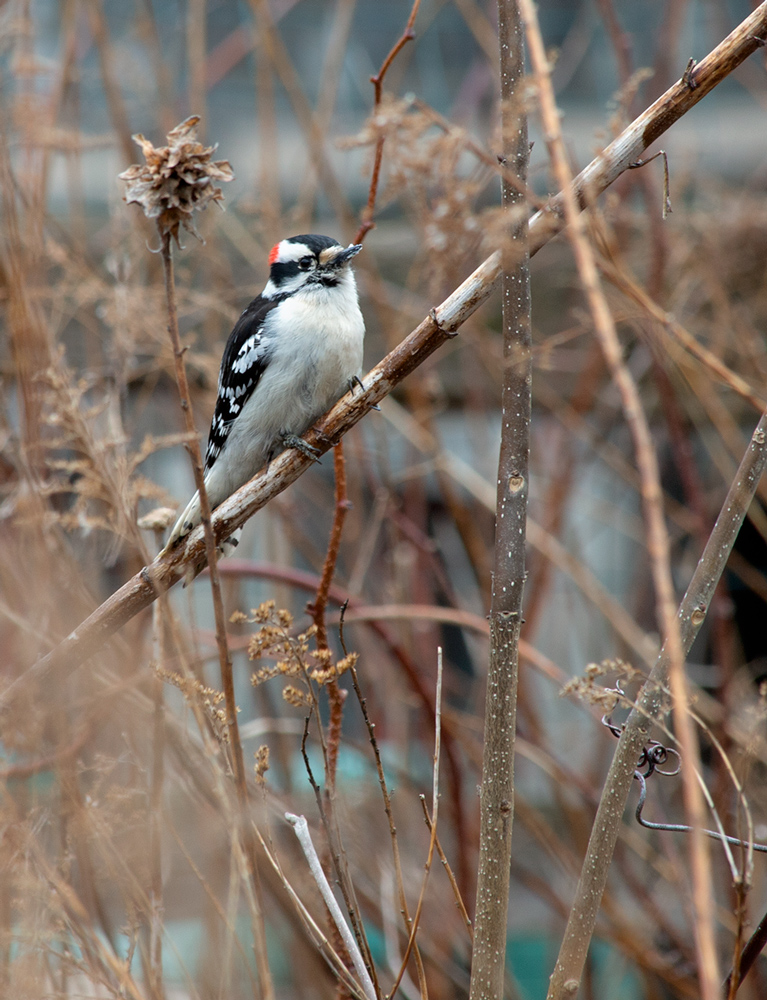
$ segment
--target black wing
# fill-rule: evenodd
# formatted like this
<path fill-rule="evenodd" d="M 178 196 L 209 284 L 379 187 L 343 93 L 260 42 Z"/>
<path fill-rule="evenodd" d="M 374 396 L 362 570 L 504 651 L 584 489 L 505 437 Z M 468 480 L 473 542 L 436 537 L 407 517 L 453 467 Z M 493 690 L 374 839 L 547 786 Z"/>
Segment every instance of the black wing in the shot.
<path fill-rule="evenodd" d="M 264 322 L 267 315 L 279 302 L 281 298 L 265 299 L 259 296 L 247 306 L 231 332 L 223 354 L 219 375 L 217 400 L 210 428 L 205 458 L 205 473 L 213 467 L 224 446 L 233 422 L 239 414 L 256 386 L 269 361 L 270 346 L 263 336 Z"/>

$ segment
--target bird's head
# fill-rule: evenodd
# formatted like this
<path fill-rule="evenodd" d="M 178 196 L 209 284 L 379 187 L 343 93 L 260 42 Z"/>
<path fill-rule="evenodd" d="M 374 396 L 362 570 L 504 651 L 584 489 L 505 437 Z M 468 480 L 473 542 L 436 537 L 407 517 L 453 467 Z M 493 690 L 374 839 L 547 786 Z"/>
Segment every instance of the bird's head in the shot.
<path fill-rule="evenodd" d="M 362 248 L 361 244 L 343 247 L 335 240 L 325 235 L 296 235 L 283 240 L 273 247 L 269 255 L 270 277 L 262 295 L 265 299 L 281 295 L 292 294 L 305 287 L 316 287 L 333 288 L 345 279 L 349 272 L 349 264 Z"/>

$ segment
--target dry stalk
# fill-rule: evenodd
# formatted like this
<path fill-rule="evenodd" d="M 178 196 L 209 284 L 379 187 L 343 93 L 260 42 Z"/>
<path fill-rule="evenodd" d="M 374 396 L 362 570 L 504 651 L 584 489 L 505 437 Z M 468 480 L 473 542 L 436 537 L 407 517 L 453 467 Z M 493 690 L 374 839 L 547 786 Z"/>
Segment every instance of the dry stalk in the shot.
<path fill-rule="evenodd" d="M 431 814 L 429 846 L 418 900 L 407 945 L 396 980 L 386 1000 L 392 1000 L 398 989 L 406 970 L 410 955 L 414 947 L 425 897 L 425 893 L 433 859 L 437 835 L 439 792 L 439 772 L 440 758 L 443 668 L 442 647 L 437 649 L 437 677 L 435 699 L 435 742 L 433 764 L 432 810 Z M 428 995 L 425 986 L 425 980 L 420 978 L 422 1000 L 427 1000 Z"/>
<path fill-rule="evenodd" d="M 188 76 L 188 89 L 187 98 L 188 106 L 205 121 L 207 109 L 207 30 L 207 0 L 189 0 L 186 16 L 186 41 Z"/>
<path fill-rule="evenodd" d="M 455 877 L 441 844 L 438 835 L 435 839 L 435 846 L 448 879 L 454 896 L 455 902 L 463 920 L 470 941 L 473 941 L 473 926 L 456 881 Z M 433 826 L 426 803 L 425 796 L 421 795 L 420 798 L 426 825 L 431 834 Z"/>
<path fill-rule="evenodd" d="M 323 822 L 327 831 L 328 845 L 355 931 L 358 936 L 369 967 L 373 969 L 368 943 L 364 936 L 363 924 L 354 895 L 353 885 L 346 866 L 335 806 L 336 777 L 342 730 L 343 709 L 347 692 L 340 688 L 335 678 L 326 684 L 330 709 L 327 734 L 323 747 L 325 767 L 325 787 L 324 802 L 311 774 L 310 780 L 314 787 Z M 317 630 L 316 641 L 318 651 L 329 651 L 326 621 L 327 604 L 341 542 L 344 521 L 349 509 L 343 442 L 339 441 L 334 449 L 335 494 L 334 515 L 322 572 L 317 587 L 314 602 L 307 606 Z M 335 947 L 337 951 L 343 954 L 340 940 Z M 320 715 L 317 707 L 317 721 L 321 731 Z"/>
<path fill-rule="evenodd" d="M 272 846 L 266 842 L 258 829 L 254 827 L 254 831 L 269 862 L 274 869 L 301 919 L 318 948 L 343 985 L 350 991 L 350 995 L 361 1000 L 366 1000 L 366 994 L 362 990 L 357 982 L 353 979 L 341 958 L 335 951 L 332 944 L 313 918 L 297 893 L 283 872 Z"/>
<path fill-rule="evenodd" d="M 543 41 L 532 0 L 520 0 L 549 156 L 561 193 L 567 228 L 580 279 L 594 322 L 595 330 L 613 380 L 620 394 L 622 406 L 634 443 L 647 531 L 647 545 L 656 597 L 656 615 L 666 642 L 674 718 L 683 758 L 688 766 L 682 771 L 685 807 L 692 833 L 693 916 L 701 987 L 704 1000 L 716 1000 L 719 984 L 713 921 L 713 892 L 708 847 L 702 829 L 704 822 L 704 800 L 693 773 L 700 768 L 699 750 L 694 728 L 687 709 L 688 695 L 680 630 L 675 614 L 675 598 L 670 563 L 670 545 L 663 514 L 663 501 L 657 457 L 637 386 L 622 358 L 622 349 L 611 313 L 601 287 L 594 253 L 588 238 L 586 217 L 581 214 L 574 191 Z M 558 975 L 559 962 L 548 991 L 551 998 L 563 995 L 564 982 Z"/>
<path fill-rule="evenodd" d="M 636 303 L 647 316 L 662 327 L 681 348 L 690 354 L 718 380 L 755 408 L 758 412 L 762 412 L 767 404 L 757 393 L 747 381 L 722 362 L 713 351 L 698 343 L 694 336 L 671 315 L 664 310 L 633 278 L 624 262 L 613 261 L 600 261 L 600 268 L 608 280 L 627 297 Z"/>
<path fill-rule="evenodd" d="M 398 840 L 388 787 L 373 724 L 368 713 L 366 699 L 363 697 L 356 669 L 353 665 L 350 669 L 354 688 L 364 719 L 373 752 L 377 775 L 388 823 L 400 911 L 408 934 L 411 930 L 412 922 L 404 889 L 404 885 Z M 421 991 L 425 990 L 425 976 L 422 959 L 417 944 L 414 943 L 414 951 Z M 341 643 L 346 656 L 346 649 L 343 637 L 343 612 L 348 602 L 344 600 L 340 625 Z"/>
<path fill-rule="evenodd" d="M 345 231 L 352 232 L 356 221 L 326 153 L 326 140 L 316 115 L 303 89 L 301 81 L 283 41 L 275 26 L 274 19 L 267 0 L 249 0 L 259 32 L 260 52 L 267 58 L 286 90 L 299 125 L 304 134 L 311 157 L 311 167 L 316 170 L 334 212 L 342 222 Z"/>
<path fill-rule="evenodd" d="M 176 377 L 187 432 L 190 439 L 187 446 L 192 462 L 195 486 L 199 493 L 205 548 L 209 569 L 215 621 L 215 629 L 223 689 L 225 693 L 233 771 L 241 802 L 246 803 L 247 793 L 241 743 L 239 737 L 231 659 L 227 645 L 226 622 L 219 578 L 216 541 L 211 526 L 211 509 L 205 486 L 201 452 L 193 415 L 181 343 L 179 334 L 171 244 L 172 236 L 170 230 L 161 231 L 162 253 L 169 318 L 168 328 L 173 350 Z"/>
<path fill-rule="evenodd" d="M 738 965 L 731 970 L 724 984 L 724 989 L 728 1000 L 734 997 L 739 986 L 767 944 L 767 914 L 765 914 L 741 952 Z"/>
<path fill-rule="evenodd" d="M 668 678 L 670 656 L 664 647 L 626 723 L 609 770 L 594 822 L 565 936 L 552 979 L 551 999 L 571 997 L 577 988 L 605 886 L 619 828 L 637 761 L 646 741 L 652 722 L 661 713 L 661 689 Z M 683 656 L 687 654 L 705 618 L 712 598 L 767 463 L 767 413 L 764 413 L 756 427 L 677 614 L 681 633 Z"/>
<path fill-rule="evenodd" d="M 767 34 L 767 4 L 766 0 L 695 68 L 695 90 L 680 82 L 674 85 L 617 137 L 573 182 L 581 207 L 604 191 L 641 153 L 759 47 L 761 37 Z M 501 275 L 501 257 L 499 251 L 489 257 L 364 379 L 365 390 L 343 398 L 317 425 L 317 430 L 332 440 L 340 438 L 388 393 L 458 331 L 461 325 L 489 298 Z M 156 598 L 156 590 L 146 571 L 136 575 L 102 604 L 46 657 L 37 664 L 36 675 L 61 662 L 75 666 L 98 649 L 104 641 Z M 217 509 L 212 521 L 217 540 L 222 540 L 300 476 L 310 463 L 292 450 L 275 459 L 268 471 L 252 480 Z M 199 528 L 172 557 L 152 564 L 152 581 L 165 590 L 183 578 L 190 566 L 199 566 L 204 560 L 204 546 Z M 531 257 L 564 227 L 560 195 L 530 219 L 530 251 Z M 310 441 L 325 452 L 330 442 L 310 433 Z M 4 702 L 12 695 L 11 687 L 4 692 Z"/>
<path fill-rule="evenodd" d="M 286 813 L 285 818 L 292 825 L 308 863 L 313 878 L 317 886 L 350 955 L 367 1000 L 377 1000 L 376 992 L 357 943 L 346 922 L 330 887 L 313 844 L 306 819 L 291 813 Z"/>
<path fill-rule="evenodd" d="M 343 65 L 348 47 L 349 37 L 358 0 L 340 0 L 335 7 L 333 22 L 329 31 L 329 42 L 322 69 L 315 113 L 318 126 L 322 134 L 329 134 L 332 126 L 332 119 L 340 83 L 343 78 Z M 309 171 L 302 181 L 296 202 L 295 213 L 298 229 L 305 230 L 304 219 L 309 220 L 313 217 L 315 197 L 318 179 L 316 173 Z"/>
<path fill-rule="evenodd" d="M 163 997 L 162 932 L 163 895 L 161 825 L 164 773 L 165 733 L 164 710 L 164 686 L 156 673 L 152 680 L 152 697 L 154 701 L 151 768 L 148 823 L 149 827 L 149 846 L 151 870 L 151 882 L 149 891 L 150 907 L 148 913 L 148 962 L 150 991 L 155 998 Z M 164 668 L 166 661 L 164 635 L 165 621 L 169 613 L 167 596 L 163 594 L 153 607 L 153 633 L 155 660 L 159 667 Z M 161 548 L 161 532 L 156 531 L 157 549 Z"/>
<path fill-rule="evenodd" d="M 529 158 L 527 119 L 521 92 L 524 76 L 524 36 L 518 0 L 498 0 L 502 164 L 517 179 L 513 183 L 502 173 L 502 205 L 509 213 L 511 240 L 502 260 L 503 383 L 502 388 L 501 440 L 498 466 L 493 578 L 490 611 L 490 648 L 485 705 L 483 759 L 480 792 L 480 841 L 469 1000 L 502 1000 L 504 989 L 508 907 L 514 801 L 514 764 L 520 632 L 525 569 L 532 378 L 529 252 L 524 192 Z"/>
<path fill-rule="evenodd" d="M 232 827 L 233 855 L 244 874 L 251 912 L 257 965 L 264 995 L 268 1000 L 274 995 L 267 955 L 261 891 L 253 840 L 247 821 L 248 792 L 238 725 L 232 666 L 227 640 L 226 623 L 217 562 L 217 544 L 211 523 L 211 508 L 205 485 L 201 451 L 195 425 L 179 330 L 171 241 L 178 241 L 180 227 L 196 234 L 192 215 L 212 201 L 220 201 L 223 195 L 213 182 L 230 180 L 233 172 L 226 161 L 212 162 L 213 148 L 206 148 L 197 141 L 196 128 L 200 120 L 192 116 L 168 134 L 168 146 L 157 149 L 141 135 L 134 137 L 144 153 L 145 163 L 132 166 L 120 176 L 127 183 L 126 200 L 140 204 L 146 217 L 156 219 L 160 237 L 168 316 L 168 331 L 173 351 L 175 372 L 188 441 L 186 445 L 191 459 L 195 485 L 199 495 L 206 560 L 209 568 L 217 648 L 226 707 L 229 748 L 239 811 L 239 822 Z M 158 597 L 165 589 L 158 587 Z"/>
<path fill-rule="evenodd" d="M 380 106 L 383 92 L 383 82 L 387 72 L 396 57 L 408 42 L 414 38 L 414 26 L 421 0 L 413 0 L 411 11 L 405 28 L 402 35 L 389 52 L 378 71 L 370 80 L 374 87 L 374 110 Z M 382 133 L 377 138 L 374 158 L 374 162 L 366 207 L 363 211 L 361 223 L 353 240 L 354 244 L 362 242 L 365 236 L 375 225 L 373 219 L 380 175 L 385 137 Z"/>

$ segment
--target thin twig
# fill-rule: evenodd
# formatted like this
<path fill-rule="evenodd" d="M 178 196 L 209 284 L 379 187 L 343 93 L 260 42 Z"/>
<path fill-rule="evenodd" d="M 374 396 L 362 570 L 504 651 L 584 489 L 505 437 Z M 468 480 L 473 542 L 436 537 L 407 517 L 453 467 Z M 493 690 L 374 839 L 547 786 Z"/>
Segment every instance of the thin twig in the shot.
<path fill-rule="evenodd" d="M 677 83 L 640 116 L 576 177 L 574 184 L 580 207 L 603 192 L 640 154 L 759 47 L 759 37 L 767 32 L 767 4 L 766 0 L 696 67 L 697 90 L 691 91 Z M 489 257 L 364 379 L 365 391 L 346 396 L 317 425 L 326 437 L 324 441 L 312 434 L 310 442 L 324 451 L 329 447 L 328 440 L 342 436 L 409 374 L 445 343 L 491 294 L 501 275 L 501 255 L 498 251 Z M 72 668 L 99 649 L 106 639 L 156 599 L 157 587 L 167 589 L 184 577 L 189 567 L 204 563 L 204 546 L 199 528 L 176 553 L 151 569 L 136 575 L 102 604 L 31 671 L 18 681 L 23 684 L 61 662 Z M 213 523 L 217 539 L 226 539 L 257 510 L 295 481 L 311 463 L 292 449 L 273 462 L 267 472 L 257 477 L 217 508 Z M 560 197 L 554 197 L 546 208 L 530 219 L 530 255 L 534 255 L 564 227 Z M 3 692 L 4 703 L 12 696 L 16 681 Z"/>
<path fill-rule="evenodd" d="M 724 988 L 729 1000 L 730 996 L 734 995 L 731 990 L 734 981 L 736 985 L 736 990 L 750 970 L 756 960 L 767 944 L 767 913 L 766 913 L 743 949 L 737 971 L 732 968 L 724 984 Z"/>
<path fill-rule="evenodd" d="M 414 26 L 421 0 L 414 0 L 408 20 L 402 35 L 392 48 L 384 60 L 376 74 L 369 79 L 374 86 L 374 110 L 380 106 L 382 97 L 384 79 L 395 58 L 408 42 L 414 38 Z M 374 157 L 374 162 L 367 203 L 362 215 L 362 220 L 353 240 L 355 244 L 363 242 L 365 236 L 375 225 L 373 219 L 381 169 L 385 137 L 381 134 L 377 139 Z"/>
<path fill-rule="evenodd" d="M 406 969 L 414 944 L 419 925 L 436 842 L 438 815 L 440 747 L 441 743 L 441 714 L 443 667 L 442 647 L 437 648 L 437 678 L 435 700 L 435 747 L 433 761 L 433 775 L 432 806 L 429 847 L 416 909 L 413 919 L 409 938 L 398 975 L 386 1000 L 393 1000 Z M 425 983 L 422 983 L 422 997 L 426 998 Z"/>
<path fill-rule="evenodd" d="M 767 405 L 766 401 L 758 395 L 748 382 L 722 362 L 713 352 L 698 342 L 693 335 L 659 305 L 632 277 L 623 261 L 603 261 L 599 265 L 606 278 L 625 295 L 636 303 L 648 316 L 661 325 L 679 346 L 694 357 L 721 382 L 761 413 Z"/>
<path fill-rule="evenodd" d="M 439 840 L 438 835 L 435 840 L 436 849 L 451 886 L 457 906 L 464 922 L 470 941 L 473 941 L 473 926 L 456 881 L 455 876 Z M 424 814 L 425 822 L 431 833 L 433 824 L 426 803 L 425 795 L 419 796 Z"/>
<path fill-rule="evenodd" d="M 669 171 L 668 158 L 665 150 L 661 150 L 646 159 L 641 159 L 629 164 L 629 169 L 635 169 L 640 168 L 648 164 L 658 157 L 662 157 L 663 161 L 663 176 L 664 180 L 662 217 L 665 221 L 672 210 L 670 199 L 669 176 Z"/>
<path fill-rule="evenodd" d="M 313 918 L 295 890 L 286 877 L 271 846 L 267 844 L 258 828 L 254 826 L 254 831 L 269 862 L 279 877 L 298 913 L 323 956 L 339 979 L 350 991 L 352 997 L 363 998 L 367 999 L 366 995 L 357 982 L 353 979 L 341 958 L 335 951 L 330 941 Z"/>
<path fill-rule="evenodd" d="M 172 235 L 168 229 L 160 233 L 162 242 L 161 253 L 164 270 L 169 322 L 168 330 L 172 344 L 176 377 L 186 429 L 189 439 L 186 446 L 191 458 L 195 485 L 199 493 L 201 514 L 207 562 L 209 567 L 222 685 L 225 694 L 232 766 L 239 797 L 243 803 L 247 800 L 247 793 L 241 744 L 239 737 L 231 660 L 227 644 L 226 626 L 217 561 L 216 541 L 211 526 L 211 508 L 205 485 L 201 451 L 195 425 L 179 332 L 172 253 Z"/>
<path fill-rule="evenodd" d="M 305 817 L 286 812 L 285 817 L 293 827 L 308 863 L 315 882 L 352 958 L 356 971 L 368 1000 L 377 1000 L 373 984 L 355 939 L 346 922 L 335 898 L 325 875 L 314 847 Z"/>
<path fill-rule="evenodd" d="M 309 728 L 312 718 L 316 719 L 318 736 L 322 752 L 326 776 L 330 770 L 328 743 L 322 724 L 319 701 L 313 685 L 307 675 L 306 680 L 311 699 L 310 713 L 305 719 L 301 745 L 301 752 L 309 782 L 314 793 L 320 818 L 325 832 L 329 851 L 339 888 L 342 894 L 357 942 L 361 951 L 364 955 L 369 973 L 377 988 L 377 979 L 373 961 L 356 898 L 353 885 L 348 870 L 331 797 L 323 794 L 313 772 L 307 750 Z M 338 941 L 334 939 L 333 944 L 337 945 Z"/>
<path fill-rule="evenodd" d="M 352 665 L 350 672 L 354 688 L 368 732 L 368 736 L 373 750 L 377 775 L 389 827 L 399 904 L 407 932 L 411 931 L 412 923 L 405 894 L 397 833 L 387 783 L 373 724 L 368 714 L 366 699 L 363 697 L 356 668 Z M 425 989 L 425 977 L 423 964 L 417 944 L 415 944 L 415 956 L 421 992 Z M 343 634 L 343 609 L 339 628 L 340 640 L 345 655 L 348 655 Z"/>
<path fill-rule="evenodd" d="M 287 93 L 298 123 L 305 136 L 310 155 L 310 166 L 316 170 L 329 201 L 335 213 L 349 232 L 354 228 L 356 221 L 327 154 L 327 137 L 321 128 L 316 114 L 304 91 L 301 79 L 295 68 L 282 38 L 277 30 L 268 0 L 249 0 L 259 34 L 260 54 L 268 59 L 282 83 Z"/>

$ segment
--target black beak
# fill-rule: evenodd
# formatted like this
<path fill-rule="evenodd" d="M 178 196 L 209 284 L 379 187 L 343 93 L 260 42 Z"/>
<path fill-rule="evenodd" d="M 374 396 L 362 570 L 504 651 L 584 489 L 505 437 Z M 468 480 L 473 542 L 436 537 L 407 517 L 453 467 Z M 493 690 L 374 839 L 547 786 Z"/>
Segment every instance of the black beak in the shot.
<path fill-rule="evenodd" d="M 358 244 L 356 245 L 350 245 L 345 249 L 342 250 L 330 261 L 328 266 L 335 268 L 339 268 L 346 264 L 362 250 L 362 244 Z"/>

